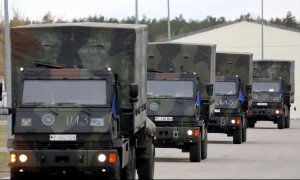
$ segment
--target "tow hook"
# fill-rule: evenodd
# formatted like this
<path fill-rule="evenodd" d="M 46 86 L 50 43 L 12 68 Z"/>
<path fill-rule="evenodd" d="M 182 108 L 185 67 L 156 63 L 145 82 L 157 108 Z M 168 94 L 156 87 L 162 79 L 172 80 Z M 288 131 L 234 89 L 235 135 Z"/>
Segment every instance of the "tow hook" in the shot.
<path fill-rule="evenodd" d="M 173 136 L 174 138 L 178 138 L 179 136 L 179 132 L 176 130 L 173 131 Z"/>

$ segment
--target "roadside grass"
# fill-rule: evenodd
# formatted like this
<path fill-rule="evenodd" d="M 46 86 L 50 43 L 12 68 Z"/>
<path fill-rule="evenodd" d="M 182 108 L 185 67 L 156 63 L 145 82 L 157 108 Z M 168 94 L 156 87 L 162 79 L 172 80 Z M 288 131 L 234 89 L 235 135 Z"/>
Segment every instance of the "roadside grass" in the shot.
<path fill-rule="evenodd" d="M 5 178 L 9 176 L 9 172 L 8 159 L 8 152 L 0 152 L 0 178 Z"/>
<path fill-rule="evenodd" d="M 0 125 L 0 147 L 6 147 L 7 139 L 7 125 Z"/>

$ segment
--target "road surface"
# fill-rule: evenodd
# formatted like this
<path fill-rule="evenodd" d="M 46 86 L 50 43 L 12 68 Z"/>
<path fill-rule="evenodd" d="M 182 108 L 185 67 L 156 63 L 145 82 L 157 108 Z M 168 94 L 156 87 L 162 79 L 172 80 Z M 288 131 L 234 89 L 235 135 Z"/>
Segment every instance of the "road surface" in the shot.
<path fill-rule="evenodd" d="M 296 120 L 291 120 L 291 128 L 287 129 L 277 129 L 277 126 L 271 122 L 258 122 L 255 129 L 248 129 L 248 137 L 247 142 L 239 145 L 232 143 L 232 137 L 228 137 L 224 134 L 208 134 L 209 143 L 208 146 L 208 158 L 198 163 L 193 163 L 189 162 L 189 153 L 183 153 L 178 149 L 156 148 L 155 169 L 155 179 L 262 179 L 266 178 L 271 179 L 300 179 L 300 119 Z M 9 177 L 3 178 L 8 179 Z"/>
<path fill-rule="evenodd" d="M 300 179 L 300 119 L 295 120 L 291 120 L 291 128 L 287 129 L 277 129 L 277 125 L 266 121 L 256 123 L 256 128 L 252 129 L 248 129 L 248 137 L 247 142 L 240 144 L 232 144 L 232 137 L 228 137 L 224 134 L 208 134 L 208 158 L 198 163 L 193 163 L 189 162 L 189 153 L 183 153 L 178 149 L 156 148 L 155 171 L 155 179 L 221 179 L 250 179 L 254 178 L 287 179 L 291 179 L 295 178 Z"/>

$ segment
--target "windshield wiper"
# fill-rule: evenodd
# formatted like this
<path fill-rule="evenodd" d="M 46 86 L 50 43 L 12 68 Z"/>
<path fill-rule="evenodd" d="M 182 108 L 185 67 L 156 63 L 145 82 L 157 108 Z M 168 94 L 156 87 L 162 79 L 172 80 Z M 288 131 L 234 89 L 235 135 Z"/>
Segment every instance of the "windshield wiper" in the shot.
<path fill-rule="evenodd" d="M 67 105 L 78 106 L 82 106 L 80 104 L 72 102 L 62 102 L 60 103 L 55 103 L 56 105 L 61 106 Z"/>
<path fill-rule="evenodd" d="M 81 109 L 80 111 L 84 112 L 88 115 L 89 115 L 93 114 L 89 111 L 85 109 Z"/>
<path fill-rule="evenodd" d="M 58 112 L 54 110 L 50 107 L 44 102 L 30 102 L 26 103 L 23 103 L 23 105 L 38 106 L 42 106 L 39 108 L 46 108 L 51 112 L 56 115 L 58 115 Z"/>

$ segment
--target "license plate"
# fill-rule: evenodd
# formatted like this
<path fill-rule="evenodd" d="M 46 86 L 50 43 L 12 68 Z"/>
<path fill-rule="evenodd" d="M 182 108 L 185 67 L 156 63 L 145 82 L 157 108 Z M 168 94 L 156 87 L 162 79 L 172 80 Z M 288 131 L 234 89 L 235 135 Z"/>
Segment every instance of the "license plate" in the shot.
<path fill-rule="evenodd" d="M 50 138 L 50 141 L 76 141 L 77 139 L 77 138 L 76 134 L 69 134 L 67 135 L 63 134 L 51 134 L 49 138 Z"/>
<path fill-rule="evenodd" d="M 173 121 L 173 117 L 155 117 L 155 121 Z"/>

